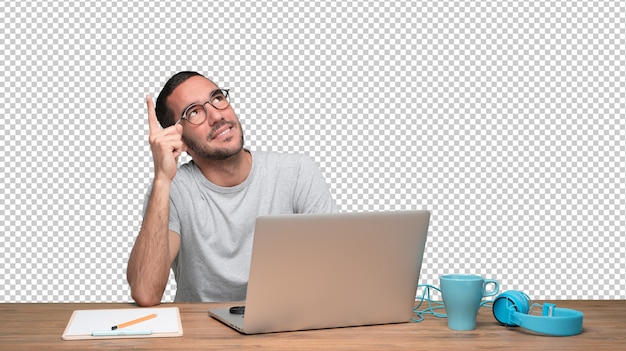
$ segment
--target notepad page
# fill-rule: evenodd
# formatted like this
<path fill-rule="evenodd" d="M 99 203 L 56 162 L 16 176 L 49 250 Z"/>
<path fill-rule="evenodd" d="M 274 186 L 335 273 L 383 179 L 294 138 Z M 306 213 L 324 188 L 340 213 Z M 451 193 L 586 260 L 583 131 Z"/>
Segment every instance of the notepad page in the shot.
<path fill-rule="evenodd" d="M 72 336 L 83 335 L 90 335 L 94 332 L 111 331 L 111 327 L 126 322 L 152 314 L 157 314 L 156 318 L 150 319 L 122 329 L 128 331 L 151 331 L 154 333 L 176 333 L 181 331 L 179 311 L 177 307 L 165 307 L 161 308 L 144 308 L 122 309 L 79 310 L 74 311 L 74 314 L 64 335 Z"/>

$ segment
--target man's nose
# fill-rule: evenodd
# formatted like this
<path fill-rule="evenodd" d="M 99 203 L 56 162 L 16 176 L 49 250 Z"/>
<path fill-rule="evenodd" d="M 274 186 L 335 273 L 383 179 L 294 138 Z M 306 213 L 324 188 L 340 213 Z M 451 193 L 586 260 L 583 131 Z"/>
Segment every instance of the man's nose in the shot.
<path fill-rule="evenodd" d="M 224 119 L 222 112 L 223 111 L 216 108 L 207 101 L 206 103 L 205 101 L 204 107 L 206 115 L 206 119 L 210 126 L 213 126 L 215 123 L 220 121 Z"/>

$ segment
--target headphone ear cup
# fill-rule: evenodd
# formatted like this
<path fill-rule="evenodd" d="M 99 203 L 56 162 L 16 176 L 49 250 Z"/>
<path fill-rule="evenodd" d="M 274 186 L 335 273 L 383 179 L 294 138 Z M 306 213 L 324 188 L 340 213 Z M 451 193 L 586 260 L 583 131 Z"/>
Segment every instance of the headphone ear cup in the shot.
<path fill-rule="evenodd" d="M 512 322 L 512 317 L 514 313 L 528 314 L 530 307 L 530 300 L 527 295 L 519 291 L 511 290 L 513 291 L 507 291 L 497 296 L 492 305 L 492 311 L 495 318 L 499 323 L 508 326 L 516 326 L 518 325 Z"/>

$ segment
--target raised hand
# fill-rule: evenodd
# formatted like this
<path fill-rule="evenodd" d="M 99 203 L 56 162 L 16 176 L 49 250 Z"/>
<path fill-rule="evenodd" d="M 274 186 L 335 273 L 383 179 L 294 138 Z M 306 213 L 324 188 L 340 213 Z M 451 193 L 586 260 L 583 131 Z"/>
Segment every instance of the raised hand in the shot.
<path fill-rule="evenodd" d="M 163 179 L 172 180 L 176 173 L 178 163 L 178 159 L 181 153 L 188 150 L 182 138 L 183 126 L 179 124 L 162 129 L 157 119 L 153 101 L 151 96 L 147 94 L 146 101 L 148 114 L 149 134 L 149 141 L 153 157 L 155 177 L 155 181 Z"/>

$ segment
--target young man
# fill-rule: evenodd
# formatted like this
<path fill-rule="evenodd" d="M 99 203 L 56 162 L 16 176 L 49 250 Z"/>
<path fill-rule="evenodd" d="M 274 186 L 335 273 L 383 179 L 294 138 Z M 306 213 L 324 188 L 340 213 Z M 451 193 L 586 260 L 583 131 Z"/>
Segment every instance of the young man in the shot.
<path fill-rule="evenodd" d="M 172 267 L 177 283 L 176 301 L 236 301 L 245 299 L 254 226 L 256 216 L 273 214 L 337 212 L 337 208 L 319 169 L 311 159 L 305 156 L 264 152 L 252 152 L 244 148 L 242 127 L 229 101 L 228 91 L 219 88 L 215 83 L 195 72 L 180 72 L 169 79 L 158 97 L 156 111 L 150 96 L 146 97 L 149 128 L 149 140 L 154 162 L 154 178 L 144 212 L 144 219 L 129 259 L 127 273 L 133 299 L 142 307 L 160 304 Z M 178 167 L 178 158 L 182 152 L 187 152 L 193 160 Z"/>

